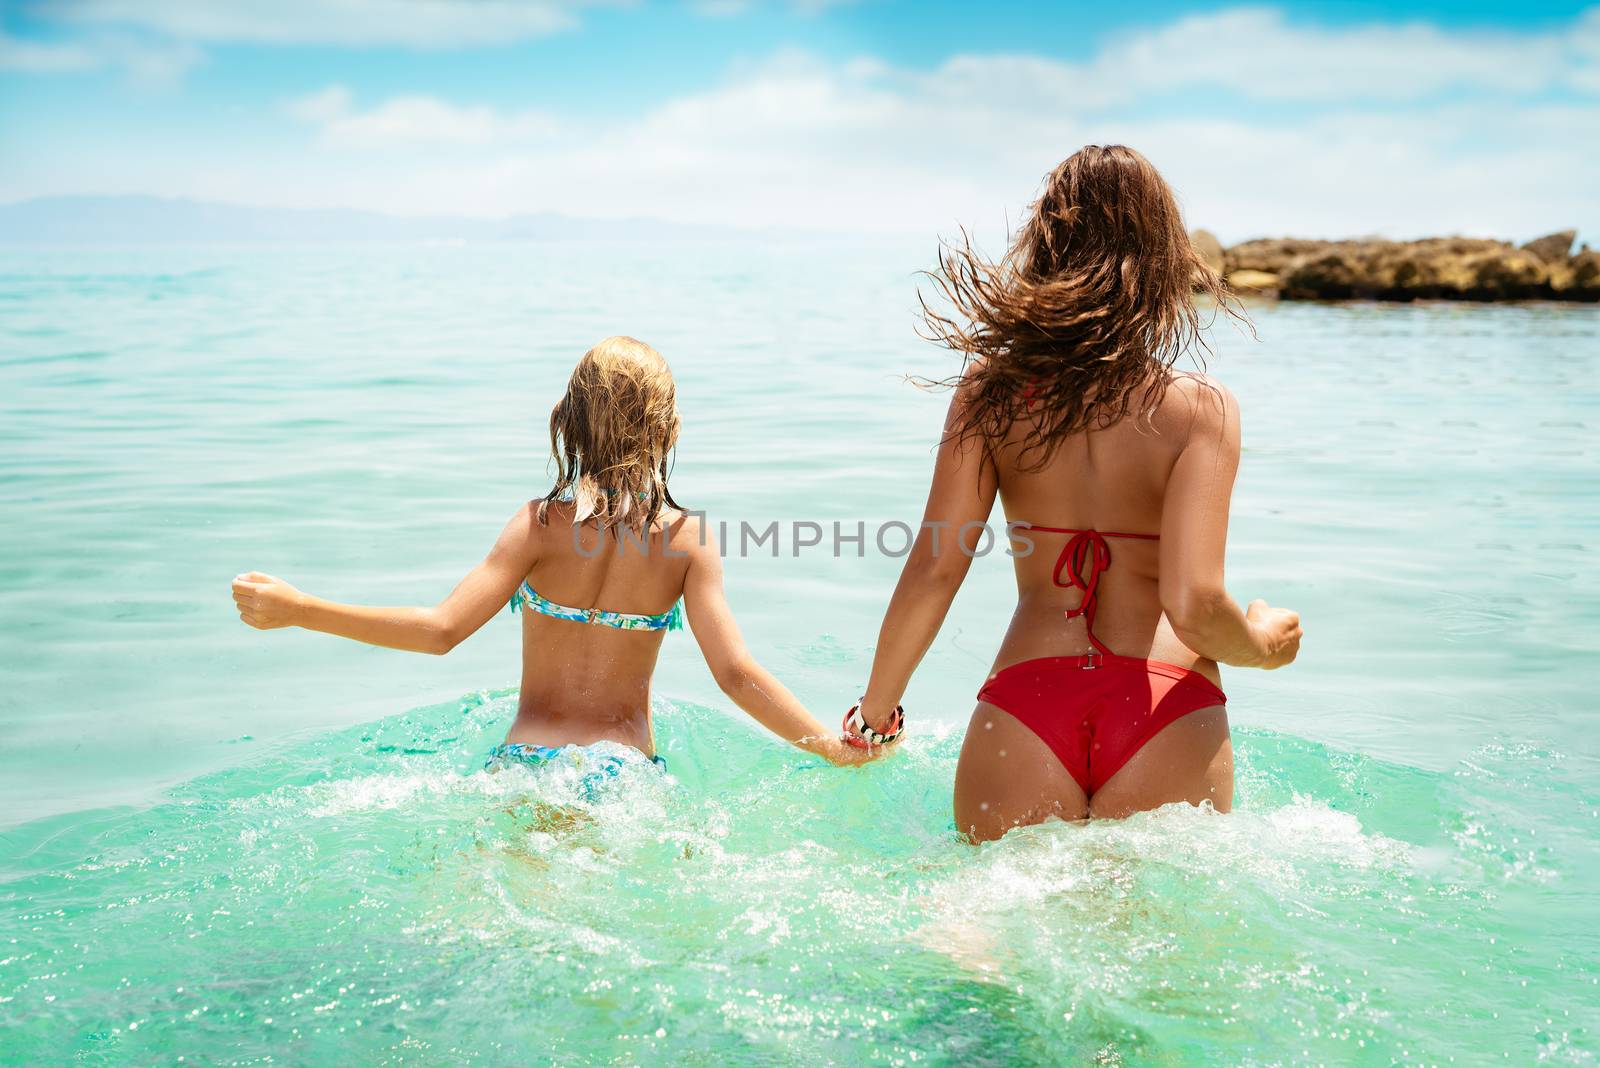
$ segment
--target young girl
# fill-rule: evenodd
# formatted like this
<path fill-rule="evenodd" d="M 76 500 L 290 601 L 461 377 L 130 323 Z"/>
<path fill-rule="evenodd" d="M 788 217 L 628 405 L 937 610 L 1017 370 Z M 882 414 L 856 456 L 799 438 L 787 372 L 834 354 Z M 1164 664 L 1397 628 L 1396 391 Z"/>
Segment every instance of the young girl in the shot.
<path fill-rule="evenodd" d="M 883 752 L 829 732 L 749 654 L 723 592 L 720 554 L 702 518 L 683 512 L 667 488 L 668 460 L 680 427 L 673 379 L 664 358 L 648 345 L 628 337 L 609 337 L 588 351 L 579 362 L 549 424 L 558 477 L 549 494 L 518 509 L 485 559 L 435 608 L 344 605 L 310 595 L 272 576 L 252 571 L 233 580 L 233 593 L 242 621 L 261 630 L 297 626 L 391 648 L 444 655 L 511 603 L 521 608 L 523 649 L 519 710 L 504 743 L 490 754 L 490 768 L 513 762 L 538 763 L 595 743 L 621 743 L 656 761 L 650 710 L 650 682 L 665 631 L 681 628 L 682 609 L 716 682 L 727 696 L 777 736 L 837 764 L 861 763 Z M 621 758 L 595 750 L 594 762 L 614 769 Z"/>

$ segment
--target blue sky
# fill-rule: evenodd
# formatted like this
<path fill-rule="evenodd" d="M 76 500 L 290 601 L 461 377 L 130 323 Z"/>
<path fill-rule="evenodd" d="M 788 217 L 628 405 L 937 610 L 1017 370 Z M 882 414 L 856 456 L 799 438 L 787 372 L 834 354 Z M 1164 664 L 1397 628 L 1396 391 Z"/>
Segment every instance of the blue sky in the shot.
<path fill-rule="evenodd" d="M 60 193 L 147 193 L 262 205 L 371 208 L 402 214 L 503 215 L 530 211 L 758 226 L 923 233 L 1000 227 L 1029 201 L 1044 170 L 1084 142 L 1125 141 L 1147 152 L 1177 186 L 1192 220 L 1232 240 L 1267 233 L 1325 234 L 1467 232 L 1523 237 L 1568 226 L 1600 232 L 1600 7 L 1569 3 L 1444 2 L 1228 5 L 903 2 L 892 0 L 691 0 L 682 3 L 557 0 L 0 0 L 0 201 Z"/>

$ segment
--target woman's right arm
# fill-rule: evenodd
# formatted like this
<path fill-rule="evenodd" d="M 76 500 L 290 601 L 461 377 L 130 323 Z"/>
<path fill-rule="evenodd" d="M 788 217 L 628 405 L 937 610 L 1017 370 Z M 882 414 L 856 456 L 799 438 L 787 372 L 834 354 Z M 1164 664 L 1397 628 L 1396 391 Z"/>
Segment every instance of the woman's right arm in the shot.
<path fill-rule="evenodd" d="M 690 555 L 684 590 L 684 600 L 689 626 L 716 681 L 724 693 L 755 720 L 782 739 L 837 764 L 861 764 L 883 753 L 884 748 L 858 749 L 844 742 L 839 732 L 826 729 L 785 686 L 770 674 L 748 651 L 725 596 L 719 546 L 709 537 L 702 537 L 688 550 Z"/>
<path fill-rule="evenodd" d="M 1198 655 L 1232 666 L 1274 669 L 1294 661 L 1302 635 L 1298 614 L 1255 600 L 1243 611 L 1224 586 L 1224 560 L 1230 502 L 1240 454 L 1240 425 L 1237 401 L 1227 389 L 1210 378 L 1183 378 L 1174 386 L 1188 394 L 1194 406 L 1190 431 L 1170 478 L 1164 506 L 1160 540 L 1159 587 L 1162 608 L 1179 640 Z"/>

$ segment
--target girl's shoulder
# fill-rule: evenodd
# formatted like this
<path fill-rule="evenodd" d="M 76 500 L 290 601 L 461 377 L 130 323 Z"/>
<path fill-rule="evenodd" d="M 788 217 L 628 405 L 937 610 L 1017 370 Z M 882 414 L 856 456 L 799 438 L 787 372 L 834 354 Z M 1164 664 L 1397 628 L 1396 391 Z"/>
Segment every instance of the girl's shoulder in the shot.
<path fill-rule="evenodd" d="M 534 517 L 542 524 L 565 521 L 570 523 L 572 516 L 573 503 L 570 497 L 535 497 L 527 502 L 526 507 Z"/>
<path fill-rule="evenodd" d="M 554 526 L 564 526 L 570 523 L 570 515 L 563 515 L 558 511 L 561 507 L 560 501 L 536 498 L 526 501 L 519 513 L 530 545 L 537 546 L 544 540 L 549 529 Z"/>
<path fill-rule="evenodd" d="M 675 556 L 692 555 L 709 547 L 715 549 L 715 532 L 703 512 L 669 508 L 663 514 L 661 521 L 662 536 L 665 543 Z"/>
<path fill-rule="evenodd" d="M 593 546 L 588 545 L 595 533 L 591 523 L 575 524 L 575 506 L 571 499 L 556 498 L 534 498 L 523 507 L 520 525 L 525 528 L 529 546 L 536 551 L 542 548 L 555 549 L 559 544 L 583 542 L 589 550 L 584 555 L 593 556 Z M 703 513 L 667 506 L 651 525 L 647 541 L 651 548 L 649 555 L 656 555 L 657 549 L 665 549 L 664 558 L 683 560 L 706 550 L 717 551 L 714 531 Z M 639 536 L 629 532 L 624 538 L 631 548 L 640 545 Z"/>

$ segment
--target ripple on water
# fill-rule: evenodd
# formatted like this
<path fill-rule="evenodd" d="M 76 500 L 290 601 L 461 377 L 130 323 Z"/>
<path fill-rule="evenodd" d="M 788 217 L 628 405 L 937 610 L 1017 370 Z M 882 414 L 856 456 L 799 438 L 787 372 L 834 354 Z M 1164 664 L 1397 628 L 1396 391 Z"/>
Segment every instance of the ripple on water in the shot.
<path fill-rule="evenodd" d="M 955 837 L 947 804 L 961 732 L 941 729 L 911 740 L 893 760 L 855 772 L 826 768 L 698 705 L 662 705 L 659 728 L 671 773 L 639 760 L 598 781 L 567 765 L 486 773 L 476 768 L 515 704 L 513 695 L 486 692 L 266 753 L 243 767 L 191 783 L 155 809 L 18 829 L 3 888 L 11 940 L 0 963 L 0 996 L 17 1009 L 0 1021 L 0 1045 L 23 1059 L 69 1050 L 121 1060 L 382 1057 L 481 1060 L 533 1055 L 574 1063 L 677 1059 L 784 1064 L 923 1063 L 1191 1063 L 1227 1048 L 1238 1063 L 1469 1058 L 1487 1048 L 1532 1050 L 1534 1009 L 1518 984 L 1529 975 L 1551 983 L 1540 1010 L 1554 1019 L 1577 1005 L 1559 994 L 1593 977 L 1593 967 L 1528 941 L 1509 957 L 1492 932 L 1526 936 L 1503 911 L 1564 874 L 1560 856 L 1506 850 L 1522 831 L 1476 800 L 1486 782 L 1533 789 L 1560 755 L 1528 746 L 1484 750 L 1450 776 L 1424 773 L 1267 732 L 1239 732 L 1241 809 L 1229 816 L 1178 805 L 1117 822 L 1037 825 L 975 849 Z M 1564 1056 L 1587 1050 L 1581 1024 L 1564 1016 L 1566 1031 L 1541 1031 Z M 1452 998 L 1417 1003 L 1417 988 L 1452 990 Z"/>

